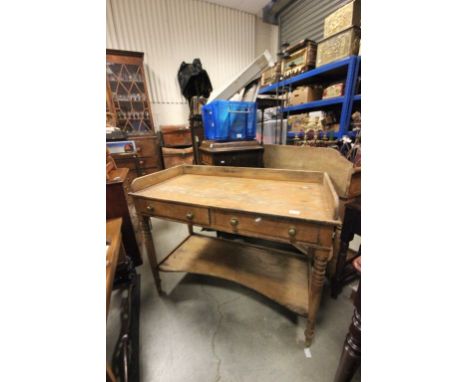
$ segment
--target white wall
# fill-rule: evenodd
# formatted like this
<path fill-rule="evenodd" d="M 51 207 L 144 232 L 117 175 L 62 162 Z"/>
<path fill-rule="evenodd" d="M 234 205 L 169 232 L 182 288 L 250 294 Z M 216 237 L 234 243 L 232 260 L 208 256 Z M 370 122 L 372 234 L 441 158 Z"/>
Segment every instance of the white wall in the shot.
<path fill-rule="evenodd" d="M 107 0 L 107 48 L 140 51 L 145 53 L 145 67 L 153 113 L 157 125 L 187 123 L 188 115 L 188 106 L 180 91 L 177 79 L 177 72 L 182 61 L 191 62 L 195 58 L 200 58 L 209 75 L 214 89 L 223 84 L 241 71 L 256 57 L 256 53 L 272 48 L 272 43 L 277 36 L 277 27 L 271 28 L 252 14 L 197 0 Z M 270 36 L 271 33 L 276 33 L 275 37 Z"/>
<path fill-rule="evenodd" d="M 278 26 L 265 23 L 258 17 L 256 17 L 255 26 L 255 55 L 258 56 L 266 49 L 268 49 L 272 55 L 273 59 L 276 61 L 277 57 L 279 33 Z"/>

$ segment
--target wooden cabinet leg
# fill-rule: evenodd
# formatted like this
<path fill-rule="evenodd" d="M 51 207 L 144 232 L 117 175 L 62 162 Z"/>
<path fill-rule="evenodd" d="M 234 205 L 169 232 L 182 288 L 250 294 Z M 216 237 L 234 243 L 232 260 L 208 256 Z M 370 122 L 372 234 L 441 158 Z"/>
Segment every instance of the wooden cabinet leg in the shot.
<path fill-rule="evenodd" d="M 355 308 L 352 320 L 345 342 L 335 377 L 334 382 L 350 382 L 360 363 L 361 351 L 361 323 L 360 300 L 360 283 L 359 286 L 355 301 Z"/>
<path fill-rule="evenodd" d="M 315 250 L 313 255 L 314 261 L 312 269 L 309 278 L 309 297 L 308 318 L 307 327 L 305 331 L 305 339 L 306 347 L 311 345 L 313 336 L 315 331 L 315 325 L 316 317 L 320 302 L 325 276 L 326 268 L 330 253 L 326 250 Z"/>
<path fill-rule="evenodd" d="M 156 286 L 158 293 L 161 294 L 162 292 L 161 281 L 159 273 L 156 253 L 152 236 L 151 231 L 150 221 L 150 217 L 146 216 L 140 216 L 141 223 L 144 236 L 144 241 L 147 254 L 148 260 L 150 264 L 153 276 Z"/>

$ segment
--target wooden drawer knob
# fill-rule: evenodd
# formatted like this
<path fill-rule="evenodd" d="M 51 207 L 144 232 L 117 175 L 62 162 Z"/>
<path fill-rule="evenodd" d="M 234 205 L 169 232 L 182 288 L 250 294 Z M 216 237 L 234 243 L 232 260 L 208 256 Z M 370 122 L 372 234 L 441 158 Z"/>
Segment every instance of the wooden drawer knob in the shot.
<path fill-rule="evenodd" d="M 230 223 L 232 227 L 236 227 L 239 223 L 238 219 L 235 218 L 231 218 L 230 221 Z"/>
<path fill-rule="evenodd" d="M 297 232 L 296 228 L 292 227 L 290 227 L 288 231 L 288 233 L 291 238 L 295 237 Z"/>
<path fill-rule="evenodd" d="M 189 212 L 186 214 L 186 218 L 189 220 L 192 220 L 194 218 L 194 214 L 193 212 Z"/>
<path fill-rule="evenodd" d="M 148 205 L 146 208 L 148 212 L 153 212 L 154 208 L 152 206 Z"/>

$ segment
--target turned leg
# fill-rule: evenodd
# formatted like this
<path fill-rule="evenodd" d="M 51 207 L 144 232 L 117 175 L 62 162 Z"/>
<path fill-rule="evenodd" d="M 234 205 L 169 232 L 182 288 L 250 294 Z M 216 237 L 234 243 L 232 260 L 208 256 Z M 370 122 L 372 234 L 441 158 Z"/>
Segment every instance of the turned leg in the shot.
<path fill-rule="evenodd" d="M 329 250 L 315 250 L 313 255 L 314 261 L 312 269 L 309 276 L 309 297 L 308 318 L 307 327 L 305 331 L 305 342 L 307 347 L 310 346 L 315 330 L 315 325 L 316 317 L 320 302 L 325 276 L 326 269 L 330 254 Z M 310 262 L 310 255 L 309 260 Z"/>
<path fill-rule="evenodd" d="M 334 278 L 336 270 L 338 253 L 339 253 L 340 246 L 341 240 L 340 242 L 341 236 L 341 230 L 342 229 L 338 228 L 335 230 L 335 234 L 333 240 L 333 250 L 332 257 L 330 261 L 327 266 L 327 274 L 326 272 L 327 277 L 331 280 Z"/>
<path fill-rule="evenodd" d="M 157 259 L 156 253 L 152 236 L 151 232 L 150 221 L 150 217 L 146 216 L 140 216 L 141 223 L 144 236 L 144 241 L 147 254 L 148 260 L 150 264 L 153 276 L 156 286 L 158 293 L 161 294 L 162 292 L 160 275 L 159 274 Z"/>
<path fill-rule="evenodd" d="M 361 351 L 361 323 L 360 300 L 360 283 L 358 289 L 356 296 L 355 303 L 355 308 L 352 320 L 345 342 L 341 356 L 340 361 L 335 377 L 334 382 L 350 382 L 360 363 Z"/>

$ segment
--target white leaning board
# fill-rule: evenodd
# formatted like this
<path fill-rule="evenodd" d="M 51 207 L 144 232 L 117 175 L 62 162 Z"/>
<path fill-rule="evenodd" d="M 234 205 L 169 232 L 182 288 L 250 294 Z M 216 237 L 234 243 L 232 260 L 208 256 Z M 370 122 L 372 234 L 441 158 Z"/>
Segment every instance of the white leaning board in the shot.
<path fill-rule="evenodd" d="M 235 77 L 235 79 L 224 86 L 218 89 L 214 89 L 208 101 L 208 103 L 214 100 L 219 99 L 228 100 L 236 94 L 236 93 L 247 85 L 256 78 L 260 76 L 261 72 L 269 66 L 273 66 L 274 64 L 273 58 L 268 50 L 265 50 L 263 54 L 258 57 L 249 65 Z"/>

